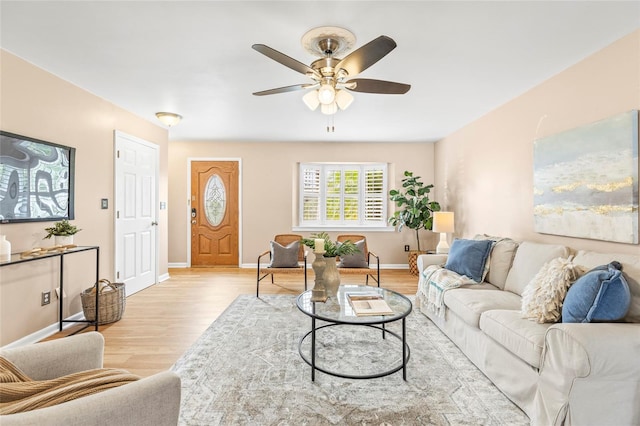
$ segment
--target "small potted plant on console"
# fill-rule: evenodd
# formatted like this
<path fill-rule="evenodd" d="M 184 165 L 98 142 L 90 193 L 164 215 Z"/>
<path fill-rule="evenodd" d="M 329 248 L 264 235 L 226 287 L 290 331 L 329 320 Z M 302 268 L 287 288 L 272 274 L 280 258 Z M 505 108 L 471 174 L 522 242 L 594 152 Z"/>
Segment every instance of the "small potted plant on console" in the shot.
<path fill-rule="evenodd" d="M 57 222 L 56 221 L 52 227 L 45 228 L 47 235 L 42 239 L 50 239 L 53 235 L 55 238 L 55 245 L 65 246 L 73 244 L 74 235 L 81 230 L 74 225 L 72 225 L 67 219 Z"/>

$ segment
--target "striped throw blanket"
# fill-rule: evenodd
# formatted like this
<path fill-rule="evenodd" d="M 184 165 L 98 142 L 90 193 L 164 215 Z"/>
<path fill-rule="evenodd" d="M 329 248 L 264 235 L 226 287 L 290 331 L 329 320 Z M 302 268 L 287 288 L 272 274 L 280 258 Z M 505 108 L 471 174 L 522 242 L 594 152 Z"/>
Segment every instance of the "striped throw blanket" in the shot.
<path fill-rule="evenodd" d="M 80 372 L 50 380 L 36 381 L 31 379 L 12 363 L 4 357 L 0 357 L 0 415 L 13 414 L 51 406 L 99 392 L 138 380 L 140 378 L 124 370 L 103 368 Z"/>
<path fill-rule="evenodd" d="M 440 265 L 429 265 L 423 272 L 419 282 L 418 292 L 419 300 L 426 305 L 427 309 L 439 317 L 443 317 L 445 312 L 444 301 L 444 294 L 447 290 L 469 284 L 476 284 L 476 282 L 466 276 L 462 276 L 454 272 L 444 268 Z"/>

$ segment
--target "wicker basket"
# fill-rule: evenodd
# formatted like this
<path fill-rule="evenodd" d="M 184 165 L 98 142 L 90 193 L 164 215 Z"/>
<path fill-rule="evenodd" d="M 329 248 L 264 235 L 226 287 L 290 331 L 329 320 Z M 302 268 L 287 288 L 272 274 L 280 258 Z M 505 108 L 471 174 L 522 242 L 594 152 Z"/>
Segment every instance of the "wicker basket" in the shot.
<path fill-rule="evenodd" d="M 125 290 L 125 283 L 111 283 L 109 280 L 101 279 L 98 284 L 99 290 L 99 303 L 98 324 L 101 325 L 115 322 L 121 319 L 124 312 L 126 303 Z M 81 298 L 84 315 L 86 320 L 91 321 L 95 320 L 96 311 L 95 307 L 96 297 L 96 288 L 92 287 L 85 290 L 81 293 Z"/>
<path fill-rule="evenodd" d="M 411 250 L 408 255 L 409 269 L 411 274 L 416 276 L 419 275 L 418 267 L 417 263 L 417 259 L 419 255 L 427 253 L 426 251 L 423 251 Z"/>

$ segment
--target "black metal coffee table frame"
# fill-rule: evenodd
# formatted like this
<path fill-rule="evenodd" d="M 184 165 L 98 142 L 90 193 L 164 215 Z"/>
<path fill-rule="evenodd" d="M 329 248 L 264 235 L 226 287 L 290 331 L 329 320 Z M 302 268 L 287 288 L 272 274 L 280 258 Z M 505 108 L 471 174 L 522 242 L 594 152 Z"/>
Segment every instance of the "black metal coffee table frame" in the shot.
<path fill-rule="evenodd" d="M 320 304 L 322 302 L 310 302 L 311 289 L 298 296 L 296 303 L 299 309 L 312 319 L 311 330 L 301 337 L 298 346 L 298 350 L 301 357 L 311 368 L 311 378 L 314 382 L 316 370 L 335 377 L 354 379 L 369 379 L 387 376 L 401 370 L 403 371 L 403 380 L 406 380 L 406 369 L 410 356 L 410 349 L 406 339 L 406 318 L 412 310 L 412 305 L 408 298 L 394 291 L 381 288 L 376 288 L 365 286 L 343 286 L 337 297 L 344 298 L 339 312 L 335 311 L 335 315 L 327 315 L 327 312 L 316 313 L 316 303 Z M 322 367 L 316 364 L 316 331 L 341 325 L 364 326 L 380 330 L 384 340 L 387 333 L 400 340 L 402 344 L 402 363 L 394 368 L 374 374 L 362 375 L 354 375 L 335 372 Z M 393 298 L 403 303 L 397 304 L 389 303 L 395 314 L 386 316 L 361 317 L 344 315 L 344 307 L 348 303 L 342 294 L 346 291 L 371 291 L 372 289 L 377 290 L 381 295 Z M 400 334 L 386 329 L 386 324 L 402 320 L 402 330 Z M 310 336 L 311 340 L 311 352 L 310 357 L 305 354 L 302 348 L 303 344 Z M 328 323 L 317 327 L 317 319 Z"/>

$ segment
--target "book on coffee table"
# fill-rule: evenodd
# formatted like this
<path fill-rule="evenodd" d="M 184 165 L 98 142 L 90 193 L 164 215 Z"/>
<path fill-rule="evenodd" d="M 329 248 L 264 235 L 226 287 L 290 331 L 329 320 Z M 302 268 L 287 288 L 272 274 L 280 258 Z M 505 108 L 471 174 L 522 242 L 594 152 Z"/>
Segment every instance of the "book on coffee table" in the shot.
<path fill-rule="evenodd" d="M 348 293 L 347 298 L 356 316 L 392 315 L 394 313 L 382 296 L 374 292 L 366 293 L 360 292 L 362 293 Z"/>

